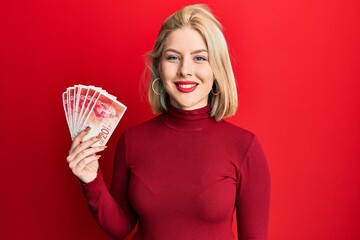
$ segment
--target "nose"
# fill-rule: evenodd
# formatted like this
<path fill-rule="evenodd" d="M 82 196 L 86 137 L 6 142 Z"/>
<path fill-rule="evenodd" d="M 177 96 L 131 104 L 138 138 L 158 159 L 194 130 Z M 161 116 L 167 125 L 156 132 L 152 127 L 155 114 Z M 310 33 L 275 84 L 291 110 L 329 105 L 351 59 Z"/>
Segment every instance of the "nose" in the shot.
<path fill-rule="evenodd" d="M 179 66 L 178 75 L 178 76 L 183 77 L 192 76 L 193 74 L 193 66 L 191 60 L 187 58 L 183 58 Z"/>

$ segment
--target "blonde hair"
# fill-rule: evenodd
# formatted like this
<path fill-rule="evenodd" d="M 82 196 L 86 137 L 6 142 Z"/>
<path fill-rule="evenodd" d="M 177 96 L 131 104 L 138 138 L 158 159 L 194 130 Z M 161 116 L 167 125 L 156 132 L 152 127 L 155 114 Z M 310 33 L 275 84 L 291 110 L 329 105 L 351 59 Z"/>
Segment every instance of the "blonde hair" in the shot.
<path fill-rule="evenodd" d="M 196 4 L 187 6 L 168 17 L 163 23 L 154 45 L 153 50 L 147 54 L 147 66 L 150 73 L 150 79 L 148 89 L 148 97 L 153 113 L 160 113 L 167 110 L 166 106 L 169 97 L 162 85 L 161 81 L 157 81 L 160 77 L 159 68 L 159 64 L 162 54 L 164 44 L 169 34 L 175 30 L 187 27 L 190 27 L 200 33 L 207 44 L 209 57 L 209 63 L 212 69 L 215 79 L 213 89 L 215 86 L 215 93 L 209 93 L 209 103 L 211 106 L 211 116 L 218 121 L 235 114 L 238 104 L 236 85 L 235 79 L 232 68 L 226 41 L 222 31 L 222 26 L 206 5 L 200 4 Z M 152 90 L 153 86 L 156 90 L 157 94 Z"/>

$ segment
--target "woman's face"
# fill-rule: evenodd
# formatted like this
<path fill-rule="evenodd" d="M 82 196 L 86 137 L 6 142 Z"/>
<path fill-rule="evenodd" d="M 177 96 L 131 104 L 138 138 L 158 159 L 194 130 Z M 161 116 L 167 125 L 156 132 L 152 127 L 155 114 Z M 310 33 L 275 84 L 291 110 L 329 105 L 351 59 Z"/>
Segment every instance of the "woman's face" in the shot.
<path fill-rule="evenodd" d="M 199 32 L 189 27 L 176 30 L 169 34 L 164 45 L 163 51 L 159 65 L 159 69 L 164 88 L 170 97 L 170 103 L 176 107 L 185 110 L 191 110 L 200 108 L 206 106 L 208 102 L 208 96 L 212 88 L 214 80 L 214 75 L 209 63 L 207 47 L 205 42 Z"/>

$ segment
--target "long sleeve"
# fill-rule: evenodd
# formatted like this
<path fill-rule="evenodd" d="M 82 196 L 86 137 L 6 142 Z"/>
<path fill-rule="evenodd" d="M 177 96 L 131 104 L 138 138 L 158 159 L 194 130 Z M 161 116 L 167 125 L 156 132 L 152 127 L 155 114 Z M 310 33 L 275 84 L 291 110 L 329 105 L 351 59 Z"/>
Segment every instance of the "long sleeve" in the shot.
<path fill-rule="evenodd" d="M 113 177 L 110 192 L 107 188 L 102 177 L 101 171 L 99 171 L 97 178 L 93 181 L 83 186 L 83 191 L 88 202 L 89 208 L 92 214 L 103 229 L 108 234 L 114 239 L 122 239 L 129 234 L 136 223 L 136 217 L 129 203 L 127 192 L 130 172 L 126 162 L 126 151 L 125 134 L 123 134 L 118 143 L 115 156 Z"/>
<path fill-rule="evenodd" d="M 94 181 L 84 187 L 91 211 L 102 227 L 113 239 L 122 239 L 129 234 L 138 221 L 136 239 L 166 239 L 179 240 L 185 239 L 228 240 L 233 239 L 231 224 L 233 219 L 234 203 L 237 210 L 239 240 L 268 240 L 269 194 L 269 171 L 266 159 L 258 141 L 251 132 L 224 121 L 217 121 L 210 116 L 210 107 L 186 112 L 169 108 L 169 112 L 160 115 L 142 124 L 131 127 L 124 132 L 118 144 L 115 157 L 113 177 L 110 191 L 107 190 L 100 174 Z"/>
<path fill-rule="evenodd" d="M 268 240 L 268 234 L 269 205 L 270 201 L 270 177 L 268 164 L 262 149 L 256 137 L 255 136 L 243 160 L 240 171 L 240 179 L 238 193 L 236 201 L 236 208 L 238 232 L 238 240 Z"/>

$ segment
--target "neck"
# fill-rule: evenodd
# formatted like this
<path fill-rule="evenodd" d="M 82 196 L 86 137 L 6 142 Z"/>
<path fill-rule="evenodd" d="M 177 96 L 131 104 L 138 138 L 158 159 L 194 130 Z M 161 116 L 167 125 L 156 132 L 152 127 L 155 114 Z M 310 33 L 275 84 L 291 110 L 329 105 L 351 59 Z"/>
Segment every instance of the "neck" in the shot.
<path fill-rule="evenodd" d="M 168 108 L 167 112 L 163 114 L 163 120 L 166 125 L 171 128 L 178 131 L 200 131 L 211 127 L 217 124 L 216 120 L 210 116 L 210 111 L 211 109 L 209 105 L 198 109 L 192 110 L 185 110 L 179 109 L 175 107 L 168 103 Z"/>

